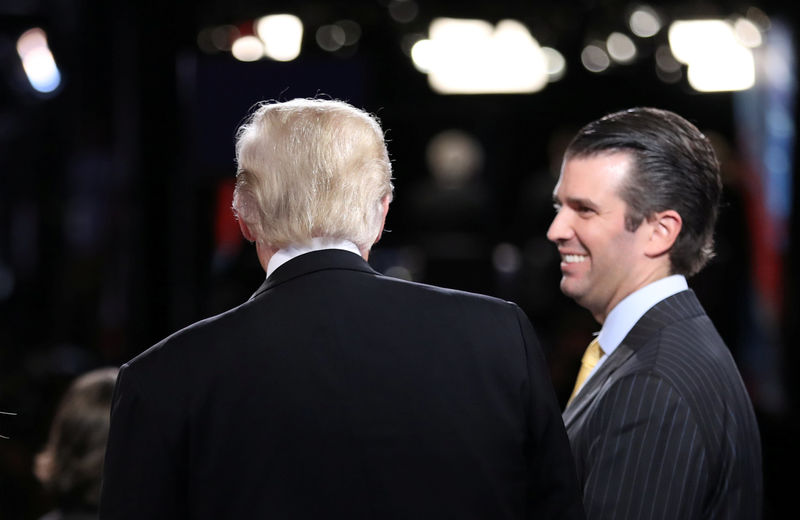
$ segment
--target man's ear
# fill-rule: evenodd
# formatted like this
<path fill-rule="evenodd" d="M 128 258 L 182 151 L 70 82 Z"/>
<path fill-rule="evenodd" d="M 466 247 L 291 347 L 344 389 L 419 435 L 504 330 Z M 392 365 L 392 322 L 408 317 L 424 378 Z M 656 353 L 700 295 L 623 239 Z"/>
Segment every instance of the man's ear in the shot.
<path fill-rule="evenodd" d="M 391 201 L 391 195 L 386 195 L 381 199 L 382 211 L 382 216 L 380 229 L 376 238 L 374 242 L 377 243 L 380 239 L 382 235 L 384 229 L 385 223 L 389 208 L 389 205 Z"/>
<path fill-rule="evenodd" d="M 252 243 L 255 242 L 255 237 L 243 219 L 237 218 L 238 223 L 242 234 L 246 240 Z"/>
<path fill-rule="evenodd" d="M 650 233 L 648 242 L 646 246 L 645 252 L 646 256 L 655 257 L 668 253 L 674 244 L 682 228 L 682 220 L 680 214 L 674 210 L 667 210 L 659 212 L 647 219 L 647 224 L 650 228 Z"/>
<path fill-rule="evenodd" d="M 372 244 L 366 250 L 362 249 L 360 251 L 362 256 L 364 260 L 368 260 L 371 246 L 378 242 L 380 239 L 384 230 L 385 222 L 388 212 L 390 202 L 392 198 L 391 194 L 390 194 L 383 197 L 380 202 L 382 211 L 380 228 L 376 237 Z"/>

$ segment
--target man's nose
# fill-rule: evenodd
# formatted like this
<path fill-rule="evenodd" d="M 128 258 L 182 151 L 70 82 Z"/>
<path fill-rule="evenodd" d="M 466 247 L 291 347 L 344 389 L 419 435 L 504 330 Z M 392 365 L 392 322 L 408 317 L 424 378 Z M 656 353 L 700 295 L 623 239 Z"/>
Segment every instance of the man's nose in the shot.
<path fill-rule="evenodd" d="M 563 208 L 556 213 L 556 214 L 548 230 L 546 235 L 549 240 L 555 243 L 559 243 L 569 239 L 573 233 L 570 224 L 569 226 L 568 218 Z"/>

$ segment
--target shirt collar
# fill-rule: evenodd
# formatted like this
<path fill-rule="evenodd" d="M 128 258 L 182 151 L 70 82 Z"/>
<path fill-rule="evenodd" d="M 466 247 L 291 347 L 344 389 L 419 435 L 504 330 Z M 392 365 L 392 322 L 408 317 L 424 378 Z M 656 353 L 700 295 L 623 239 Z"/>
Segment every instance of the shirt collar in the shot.
<path fill-rule="evenodd" d="M 293 244 L 278 250 L 271 258 L 268 263 L 267 270 L 267 278 L 280 266 L 298 256 L 311 252 L 326 249 L 339 249 L 351 252 L 359 256 L 362 256 L 357 246 L 350 241 L 331 238 L 316 237 L 311 239 L 308 244 Z"/>
<path fill-rule="evenodd" d="M 609 314 L 602 327 L 598 339 L 605 356 L 609 355 L 613 352 L 643 315 L 651 308 L 661 301 L 677 293 L 688 289 L 686 278 L 682 275 L 672 275 L 651 283 L 630 294 L 618 303 Z"/>

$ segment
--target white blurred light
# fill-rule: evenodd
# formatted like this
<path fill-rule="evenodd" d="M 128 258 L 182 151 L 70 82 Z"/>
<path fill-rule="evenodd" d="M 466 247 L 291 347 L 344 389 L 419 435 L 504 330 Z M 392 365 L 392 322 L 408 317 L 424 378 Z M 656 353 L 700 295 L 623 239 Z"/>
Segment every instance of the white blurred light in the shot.
<path fill-rule="evenodd" d="M 752 51 L 738 42 L 735 36 L 733 26 L 722 20 L 692 20 L 672 22 L 669 31 L 669 43 L 673 54 L 677 60 L 688 65 L 687 77 L 691 86 L 696 90 L 703 92 L 742 90 L 752 87 L 755 82 L 755 66 Z"/>
<path fill-rule="evenodd" d="M 238 61 L 249 62 L 260 60 L 264 55 L 264 44 L 260 39 L 254 36 L 244 36 L 235 40 L 232 45 L 231 50 L 232 54 Z"/>
<path fill-rule="evenodd" d="M 412 49 L 412 58 L 418 70 L 427 71 L 430 86 L 436 91 L 444 94 L 512 93 L 534 92 L 542 89 L 547 83 L 547 59 L 538 43 L 522 23 L 512 20 L 502 20 L 494 27 L 487 21 L 440 18 L 432 22 L 429 30 L 430 39 L 417 42 Z"/>
<path fill-rule="evenodd" d="M 346 33 L 339 25 L 323 25 L 316 31 L 315 38 L 318 45 L 325 51 L 332 52 L 339 50 L 345 45 L 346 39 Z"/>
<path fill-rule="evenodd" d="M 277 14 L 262 17 L 256 23 L 256 32 L 263 43 L 265 56 L 277 61 L 290 61 L 296 59 L 300 54 L 303 32 L 303 24 L 299 18 L 290 14 Z"/>
<path fill-rule="evenodd" d="M 426 73 L 430 72 L 436 62 L 435 49 L 435 45 L 430 39 L 420 39 L 411 47 L 411 56 L 414 66 L 421 72 Z"/>
<path fill-rule="evenodd" d="M 461 187 L 478 174 L 484 163 L 484 151 L 482 145 L 475 137 L 461 130 L 451 129 L 442 132 L 433 137 L 426 147 L 426 160 L 429 168 L 439 184 L 446 188 L 454 188 Z"/>
<path fill-rule="evenodd" d="M 617 32 L 613 32 L 608 38 L 606 42 L 607 51 L 611 58 L 620 63 L 629 63 L 635 58 L 637 51 L 635 44 L 627 35 Z"/>
<path fill-rule="evenodd" d="M 653 36 L 659 32 L 662 26 L 662 22 L 656 12 L 651 8 L 647 6 L 640 6 L 632 13 L 629 19 L 629 26 L 634 34 L 644 38 Z"/>
<path fill-rule="evenodd" d="M 712 92 L 746 90 L 750 88 L 755 84 L 754 61 L 751 53 L 743 52 L 747 49 L 743 49 L 721 56 L 716 62 L 699 65 L 695 64 L 690 65 L 687 71 L 687 77 L 691 86 L 701 92 Z"/>
<path fill-rule="evenodd" d="M 598 73 L 606 70 L 610 65 L 610 59 L 606 51 L 597 45 L 591 44 L 584 48 L 581 54 L 581 59 L 582 63 L 587 70 Z"/>
<path fill-rule="evenodd" d="M 48 48 L 41 48 L 30 51 L 23 60 L 23 67 L 30 83 L 38 91 L 44 93 L 53 92 L 60 84 L 61 76 L 52 54 Z"/>
<path fill-rule="evenodd" d="M 20 36 L 17 43 L 17 51 L 29 82 L 35 90 L 44 93 L 50 93 L 57 89 L 61 81 L 61 75 L 54 58 L 48 46 L 45 32 L 39 28 L 34 28 L 27 31 Z"/>
<path fill-rule="evenodd" d="M 542 51 L 546 58 L 547 66 L 548 82 L 554 82 L 560 80 L 564 75 L 566 71 L 566 61 L 563 55 L 555 49 L 548 47 L 542 47 Z"/>
<path fill-rule="evenodd" d="M 45 32 L 40 28 L 32 28 L 23 33 L 19 38 L 17 42 L 17 51 L 19 56 L 23 58 L 32 51 L 42 48 L 47 48 L 48 46 Z"/>
<path fill-rule="evenodd" d="M 760 46 L 762 43 L 762 36 L 761 32 L 755 23 L 745 18 L 738 18 L 734 24 L 734 32 L 737 39 L 740 43 L 746 47 L 753 48 Z"/>
<path fill-rule="evenodd" d="M 518 247 L 512 244 L 506 243 L 499 243 L 494 249 L 492 256 L 494 266 L 497 271 L 508 274 L 512 274 L 520 270 L 522 262 L 522 255 Z"/>
<path fill-rule="evenodd" d="M 690 20 L 688 21 L 674 21 L 669 28 L 668 39 L 672 53 L 678 61 L 688 64 L 697 56 L 705 57 L 715 51 L 718 51 L 734 39 L 730 25 L 722 20 Z"/>
<path fill-rule="evenodd" d="M 361 26 L 357 22 L 350 20 L 339 20 L 335 25 L 341 28 L 345 34 L 345 38 L 344 45 L 348 46 L 357 44 L 360 39 L 362 33 Z"/>

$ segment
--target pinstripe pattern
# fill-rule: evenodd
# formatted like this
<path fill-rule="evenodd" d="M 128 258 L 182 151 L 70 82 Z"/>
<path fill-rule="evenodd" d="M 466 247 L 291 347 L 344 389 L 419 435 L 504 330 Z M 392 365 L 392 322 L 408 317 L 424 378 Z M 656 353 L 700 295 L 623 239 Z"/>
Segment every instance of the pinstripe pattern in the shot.
<path fill-rule="evenodd" d="M 761 517 L 762 487 L 760 438 L 752 406 L 732 357 L 692 291 L 684 291 L 662 301 L 644 315 L 620 345 L 568 406 L 563 415 L 575 457 L 579 480 L 583 486 L 586 511 L 588 519 L 664 519 L 727 518 L 748 519 Z"/>

